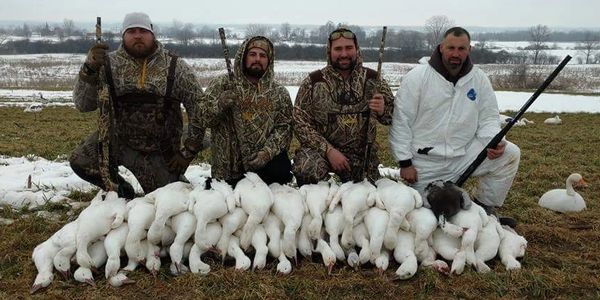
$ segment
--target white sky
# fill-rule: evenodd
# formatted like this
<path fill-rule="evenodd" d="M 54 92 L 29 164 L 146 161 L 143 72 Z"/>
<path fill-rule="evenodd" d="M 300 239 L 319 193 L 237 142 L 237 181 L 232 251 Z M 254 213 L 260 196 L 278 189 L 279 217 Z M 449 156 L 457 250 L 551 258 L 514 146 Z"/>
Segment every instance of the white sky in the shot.
<path fill-rule="evenodd" d="M 102 0 L 63 0 L 59 1 L 43 0 L 1 0 L 0 21 L 16 20 L 21 21 L 37 21 L 60 22 L 66 18 L 81 22 L 94 22 L 97 15 L 103 17 L 103 21 L 119 22 L 127 12 L 140 11 L 147 12 L 155 23 L 170 22 L 176 19 L 183 22 L 215 24 L 243 24 L 254 23 L 277 24 L 281 23 L 322 25 L 329 20 L 359 25 L 420 26 L 430 17 L 436 15 L 446 15 L 458 25 L 467 26 L 522 27 L 540 24 L 556 27 L 600 27 L 598 15 L 600 11 L 600 1 L 594 0 L 428 0 L 367 0 L 326 1 L 320 0 L 256 0 L 252 1 L 234 0 L 201 1 L 195 0 Z"/>

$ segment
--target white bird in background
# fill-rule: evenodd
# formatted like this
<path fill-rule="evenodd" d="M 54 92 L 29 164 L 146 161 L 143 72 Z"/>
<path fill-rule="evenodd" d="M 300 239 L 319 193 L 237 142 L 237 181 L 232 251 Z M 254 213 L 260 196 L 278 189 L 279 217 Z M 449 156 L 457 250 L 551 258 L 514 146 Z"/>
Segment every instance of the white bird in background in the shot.
<path fill-rule="evenodd" d="M 566 181 L 566 189 L 553 189 L 543 194 L 540 198 L 538 204 L 542 207 L 559 212 L 578 212 L 586 209 L 586 203 L 582 196 L 574 190 L 574 186 L 579 187 L 584 187 L 588 185 L 579 173 L 574 173 L 569 175 Z"/>
<path fill-rule="evenodd" d="M 237 184 L 234 190 L 234 198 L 237 206 L 242 208 L 248 215 L 246 222 L 243 227 L 240 239 L 240 245 L 243 249 L 247 249 L 249 246 L 256 226 L 261 223 L 273 204 L 273 196 L 271 190 L 257 174 L 252 172 L 247 172 L 244 179 L 240 180 Z"/>
<path fill-rule="evenodd" d="M 206 229 L 205 234 L 202 238 L 203 242 L 199 244 L 196 243 L 195 242 L 190 251 L 189 257 L 189 261 L 190 271 L 193 273 L 198 273 L 202 275 L 207 275 L 210 271 L 210 266 L 201 260 L 201 256 L 205 253 L 211 250 L 218 242 L 221 236 L 222 232 L 222 228 L 220 222 L 212 222 L 207 225 Z"/>
<path fill-rule="evenodd" d="M 544 120 L 544 124 L 553 125 L 558 125 L 562 124 L 562 121 L 558 115 L 555 116 L 550 118 L 548 118 Z"/>
<path fill-rule="evenodd" d="M 507 226 L 501 226 L 504 230 L 504 236 L 501 240 L 500 245 L 498 251 L 498 255 L 508 271 L 522 268 L 521 267 L 521 263 L 515 258 L 523 257 L 525 253 L 527 247 L 527 243 L 526 239 L 522 236 L 518 234 L 511 228 Z"/>
<path fill-rule="evenodd" d="M 81 212 L 77 220 L 78 226 L 76 238 L 77 244 L 77 249 L 76 256 L 77 262 L 81 267 L 88 268 L 92 266 L 93 262 L 87 250 L 89 243 L 97 240 L 103 237 L 112 229 L 119 227 L 123 222 L 127 215 L 126 202 L 124 198 L 119 198 L 116 192 L 107 192 L 104 201 L 99 201 L 93 202 Z"/>
<path fill-rule="evenodd" d="M 166 223 L 169 218 L 193 207 L 189 195 L 192 190 L 191 184 L 182 182 L 173 182 L 146 195 L 146 197 L 154 201 L 156 212 L 155 217 L 148 231 L 147 238 L 150 242 L 156 245 L 159 243 Z"/>
<path fill-rule="evenodd" d="M 513 117 L 508 116 L 501 114 L 499 116 L 499 120 L 500 126 L 504 126 L 513 120 Z M 514 126 L 525 126 L 529 124 L 535 124 L 535 122 L 533 121 L 531 121 L 526 118 L 521 118 L 515 122 Z"/>
<path fill-rule="evenodd" d="M 275 213 L 284 224 L 283 240 L 282 244 L 284 253 L 288 257 L 296 259 L 296 234 L 301 225 L 303 216 L 308 210 L 303 197 L 298 190 L 288 186 L 283 186 L 277 183 L 272 183 L 270 187 L 273 193 L 274 201 L 272 208 L 272 212 Z"/>

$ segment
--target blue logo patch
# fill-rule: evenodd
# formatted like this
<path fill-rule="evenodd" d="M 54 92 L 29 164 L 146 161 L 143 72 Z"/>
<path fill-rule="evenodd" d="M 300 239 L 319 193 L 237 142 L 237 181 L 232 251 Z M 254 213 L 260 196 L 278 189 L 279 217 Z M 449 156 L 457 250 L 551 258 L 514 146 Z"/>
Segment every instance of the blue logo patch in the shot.
<path fill-rule="evenodd" d="M 470 100 L 475 101 L 476 99 L 477 94 L 473 88 L 472 88 L 468 91 L 467 96 Z"/>

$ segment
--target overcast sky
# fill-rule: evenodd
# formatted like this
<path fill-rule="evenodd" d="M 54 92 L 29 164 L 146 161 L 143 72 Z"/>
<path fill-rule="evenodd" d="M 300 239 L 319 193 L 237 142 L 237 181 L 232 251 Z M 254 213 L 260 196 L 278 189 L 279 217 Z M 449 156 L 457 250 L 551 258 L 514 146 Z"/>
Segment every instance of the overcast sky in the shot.
<path fill-rule="evenodd" d="M 314 0 L 213 0 L 209 1 L 197 0 L 105 0 L 101 1 L 85 0 L 1 0 L 0 21 L 37 21 L 60 22 L 66 18 L 77 22 L 94 21 L 96 16 L 101 16 L 106 21 L 120 22 L 126 13 L 134 11 L 147 12 L 155 23 L 171 22 L 175 19 L 184 22 L 216 24 L 240 24 L 257 23 L 278 24 L 282 23 L 322 25 L 329 20 L 356 25 L 422 26 L 429 17 L 436 15 L 446 15 L 458 25 L 467 26 L 522 27 L 540 24 L 556 27 L 600 27 L 600 1 L 596 0 L 415 0 L 408 1 L 392 0 L 354 0 L 336 1 Z"/>

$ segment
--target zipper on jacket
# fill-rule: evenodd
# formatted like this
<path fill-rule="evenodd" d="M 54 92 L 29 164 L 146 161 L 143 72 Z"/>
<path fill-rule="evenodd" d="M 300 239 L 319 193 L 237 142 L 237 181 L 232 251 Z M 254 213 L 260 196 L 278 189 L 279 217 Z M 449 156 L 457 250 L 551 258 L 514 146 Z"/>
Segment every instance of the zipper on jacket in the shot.
<path fill-rule="evenodd" d="M 142 62 L 142 67 L 139 81 L 138 82 L 139 87 L 140 89 L 144 89 L 146 73 L 147 71 L 147 59 L 144 59 L 143 64 Z"/>

